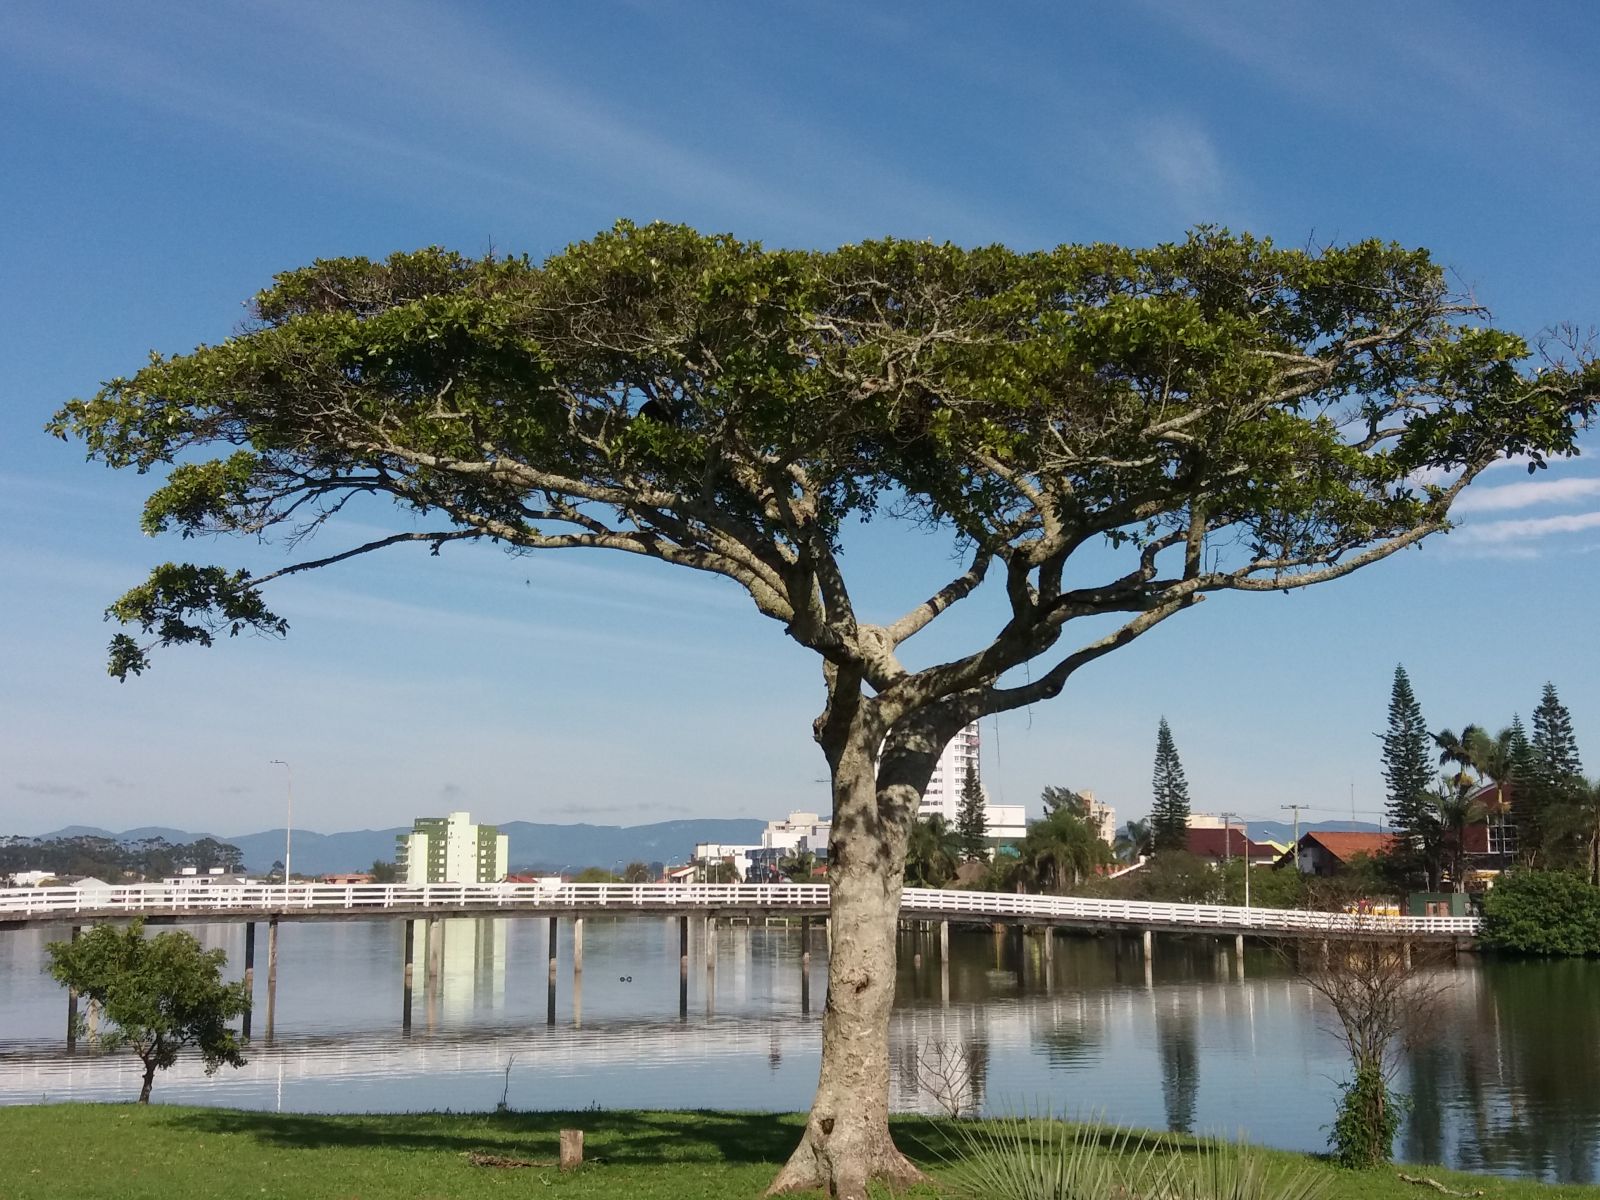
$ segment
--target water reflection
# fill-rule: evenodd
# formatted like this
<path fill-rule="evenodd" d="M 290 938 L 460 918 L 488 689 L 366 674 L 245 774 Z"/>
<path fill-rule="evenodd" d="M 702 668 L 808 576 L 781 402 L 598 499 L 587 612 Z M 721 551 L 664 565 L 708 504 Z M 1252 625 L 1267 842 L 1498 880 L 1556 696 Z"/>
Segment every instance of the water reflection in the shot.
<path fill-rule="evenodd" d="M 1199 1052 L 1195 1016 L 1182 992 L 1174 990 L 1154 998 L 1154 1013 L 1156 1036 L 1161 1067 L 1161 1083 L 1167 1129 L 1174 1132 L 1193 1133 L 1196 1102 L 1199 1086 Z"/>
<path fill-rule="evenodd" d="M 404 921 L 282 925 L 273 1041 L 258 1036 L 245 1069 L 210 1078 L 186 1063 L 157 1082 L 157 1100 L 305 1110 L 488 1109 L 505 1093 L 513 1107 L 660 1106 L 802 1109 L 815 1085 L 827 952 L 818 928 L 807 974 L 798 927 L 689 922 L 688 970 L 679 967 L 683 929 L 675 919 L 585 920 L 583 974 L 575 978 L 570 921 L 458 919 L 414 927 L 410 1032 L 404 1031 Z M 987 1113 L 1046 1107 L 1144 1126 L 1250 1136 L 1274 1146 L 1321 1150 L 1346 1071 L 1342 1048 L 1308 990 L 1287 977 L 1271 954 L 1251 948 L 1241 970 L 1229 940 L 1159 938 L 1149 959 L 1136 939 L 1058 939 L 1050 953 L 1040 937 L 959 929 L 943 962 L 937 935 L 924 929 L 903 939 L 892 1028 L 892 1093 L 897 1108 L 940 1112 L 952 1088 Z M 1593 1181 L 1600 1120 L 1600 963 L 1466 963 L 1453 973 L 1430 1039 L 1410 1049 L 1396 1083 L 1415 1100 L 1397 1147 L 1407 1159 L 1553 1179 Z M 128 1097 L 138 1089 L 133 1060 L 64 1051 L 65 999 L 42 971 L 45 941 L 65 936 L 66 928 L 0 933 L 0 1102 Z M 193 927 L 202 940 L 242 964 L 242 926 Z M 255 1001 L 264 1011 L 265 969 L 258 956 Z M 929 1087 L 930 1055 L 945 1083 Z"/>

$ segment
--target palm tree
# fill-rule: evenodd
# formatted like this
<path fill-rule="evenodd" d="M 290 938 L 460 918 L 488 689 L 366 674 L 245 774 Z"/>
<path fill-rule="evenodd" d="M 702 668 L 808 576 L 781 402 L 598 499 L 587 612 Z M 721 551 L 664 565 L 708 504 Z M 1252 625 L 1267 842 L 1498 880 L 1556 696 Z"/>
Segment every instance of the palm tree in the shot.
<path fill-rule="evenodd" d="M 908 841 L 905 874 L 905 882 L 908 886 L 925 887 L 941 887 L 953 877 L 961 860 L 961 845 L 959 836 L 950 826 L 942 814 L 934 814 L 926 820 L 918 820 L 913 824 Z"/>
<path fill-rule="evenodd" d="M 1048 817 L 1029 826 L 1019 850 L 1019 867 L 1022 877 L 1043 891 L 1058 891 L 1076 885 L 1097 867 L 1112 860 L 1110 849 L 1087 822 L 1064 810 L 1057 810 Z"/>
<path fill-rule="evenodd" d="M 1125 862 L 1135 862 L 1153 852 L 1154 839 L 1152 826 L 1150 820 L 1129 820 L 1118 835 L 1113 848 L 1117 856 Z"/>
<path fill-rule="evenodd" d="M 1445 851 L 1450 855 L 1452 891 L 1465 891 L 1464 870 L 1465 854 L 1464 850 L 1465 828 L 1483 815 L 1483 808 L 1475 802 L 1473 791 L 1477 781 L 1465 771 L 1459 771 L 1452 775 L 1442 775 L 1433 799 L 1437 822 L 1442 835 Z"/>

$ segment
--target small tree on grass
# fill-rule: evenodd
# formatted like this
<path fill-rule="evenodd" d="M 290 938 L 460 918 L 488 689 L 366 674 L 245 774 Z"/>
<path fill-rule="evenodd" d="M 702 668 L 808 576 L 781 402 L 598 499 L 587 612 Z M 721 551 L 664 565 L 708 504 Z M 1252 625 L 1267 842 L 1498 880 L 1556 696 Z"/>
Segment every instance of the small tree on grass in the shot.
<path fill-rule="evenodd" d="M 139 1102 L 149 1102 L 156 1071 L 172 1067 L 184 1047 L 193 1046 L 203 1057 L 208 1075 L 223 1065 L 238 1067 L 245 1063 L 237 1033 L 226 1024 L 249 1009 L 249 998 L 242 983 L 224 983 L 220 975 L 227 958 L 223 950 L 204 951 L 190 934 L 171 931 L 146 940 L 140 921 L 124 929 L 101 925 L 75 941 L 51 943 L 48 948 L 51 976 L 97 1006 L 111 1029 L 98 1034 L 99 1044 L 108 1051 L 130 1046 L 145 1066 Z"/>
<path fill-rule="evenodd" d="M 1343 1094 L 1328 1142 L 1341 1165 L 1367 1169 L 1389 1162 L 1407 1100 L 1390 1088 L 1398 1046 L 1424 1028 L 1443 988 L 1442 976 L 1433 970 L 1439 957 L 1423 943 L 1413 947 L 1399 939 L 1383 936 L 1374 918 L 1352 914 L 1347 935 L 1319 944 L 1301 943 L 1281 948 L 1298 976 L 1324 1000 L 1337 1018 L 1338 1031 L 1350 1055 L 1354 1075 L 1342 1085 Z"/>
<path fill-rule="evenodd" d="M 651 882 L 652 874 L 647 864 L 637 861 L 629 863 L 624 869 L 622 878 L 625 883 L 642 883 Z"/>

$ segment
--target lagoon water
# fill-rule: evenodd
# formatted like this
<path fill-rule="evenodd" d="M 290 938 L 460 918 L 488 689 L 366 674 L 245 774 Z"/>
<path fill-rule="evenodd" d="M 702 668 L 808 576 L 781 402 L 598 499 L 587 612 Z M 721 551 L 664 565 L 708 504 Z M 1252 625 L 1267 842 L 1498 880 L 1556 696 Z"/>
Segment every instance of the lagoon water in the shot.
<path fill-rule="evenodd" d="M 402 1026 L 402 922 L 283 923 L 272 1037 L 266 1037 L 265 937 L 258 938 L 254 1029 L 246 1067 L 208 1077 L 190 1061 L 158 1077 L 155 1100 L 283 1111 L 392 1111 L 440 1109 L 635 1107 L 803 1110 L 818 1070 L 826 949 L 813 951 L 809 1011 L 803 1001 L 799 927 L 718 925 L 714 973 L 707 971 L 701 924 L 694 921 L 686 1007 L 680 1008 L 678 924 L 673 920 L 588 918 L 581 992 L 573 988 L 568 921 L 559 925 L 555 1022 L 548 1023 L 548 922 L 530 918 L 445 921 L 438 987 L 425 988 L 427 951 L 418 938 L 410 1031 Z M 1149 969 L 1131 940 L 1119 956 L 1111 939 L 1061 938 L 1048 971 L 1038 944 L 975 931 L 953 933 L 949 967 L 941 972 L 935 940 L 903 936 L 893 1028 L 893 1101 L 900 1110 L 940 1112 L 941 1094 L 964 1093 L 983 1113 L 1052 1110 L 1147 1127 L 1238 1135 L 1281 1148 L 1322 1150 L 1346 1066 L 1328 1015 L 1267 949 L 1249 948 L 1241 971 L 1228 940 L 1159 938 Z M 1600 963 L 1483 963 L 1469 957 L 1453 970 L 1429 1039 L 1407 1051 L 1395 1083 L 1414 1100 L 1396 1149 L 1404 1159 L 1549 1180 L 1593 1182 L 1600 1170 Z M 66 926 L 0 933 L 0 1103 L 133 1098 L 139 1088 L 135 1059 L 64 1047 L 65 995 L 43 972 L 46 942 L 67 936 Z M 217 925 L 189 928 L 242 963 L 243 926 Z"/>

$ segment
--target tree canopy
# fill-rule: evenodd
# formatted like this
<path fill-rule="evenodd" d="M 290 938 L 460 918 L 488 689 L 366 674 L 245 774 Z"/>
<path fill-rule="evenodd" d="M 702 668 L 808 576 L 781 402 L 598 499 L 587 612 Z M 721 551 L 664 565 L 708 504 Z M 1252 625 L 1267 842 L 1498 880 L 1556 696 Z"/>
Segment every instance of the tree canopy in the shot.
<path fill-rule="evenodd" d="M 894 922 L 909 829 L 941 748 L 971 720 L 1059 695 L 1074 673 L 1214 593 L 1284 591 L 1339 578 L 1448 528 L 1452 501 L 1498 457 L 1566 455 L 1595 406 L 1600 370 L 1577 351 L 1548 352 L 1491 325 L 1425 252 L 1374 241 L 1303 250 L 1210 228 L 1150 249 L 1075 244 L 1032 253 L 881 239 L 826 251 L 778 250 L 676 226 L 623 224 L 540 262 L 439 251 L 325 260 L 283 274 L 254 300 L 252 323 L 225 341 L 150 363 L 61 408 L 48 427 L 110 466 L 165 472 L 143 510 L 146 531 L 305 539 L 358 498 L 390 499 L 407 518 L 395 532 L 258 576 L 220 564 L 166 562 L 114 603 L 110 671 L 120 679 L 147 669 L 153 648 L 287 628 L 263 590 L 272 580 L 395 546 L 487 541 L 520 552 L 607 548 L 725 577 L 821 662 L 826 701 L 813 729 L 833 776 L 832 948 L 821 1079 L 802 1145 L 774 1187 L 864 1196 L 868 1177 L 906 1183 L 918 1175 L 889 1139 L 887 1029 L 893 990 Z M 886 518 L 941 531 L 961 559 L 941 587 L 885 618 L 858 612 L 842 556 L 848 524 Z M 991 579 L 1005 603 L 999 626 L 950 658 L 912 667 L 900 647 Z"/>
<path fill-rule="evenodd" d="M 99 1046 L 107 1050 L 130 1046 L 145 1065 L 139 1102 L 148 1103 L 156 1071 L 173 1066 L 185 1046 L 192 1046 L 201 1053 L 208 1075 L 224 1065 L 244 1066 L 238 1035 L 226 1023 L 249 1009 L 249 998 L 242 983 L 224 983 L 220 975 L 227 958 L 221 949 L 205 951 L 190 934 L 174 930 L 147 939 L 137 920 L 124 929 L 101 924 L 73 941 L 49 944 L 51 976 L 98 1006 L 110 1028 L 98 1035 Z"/>

